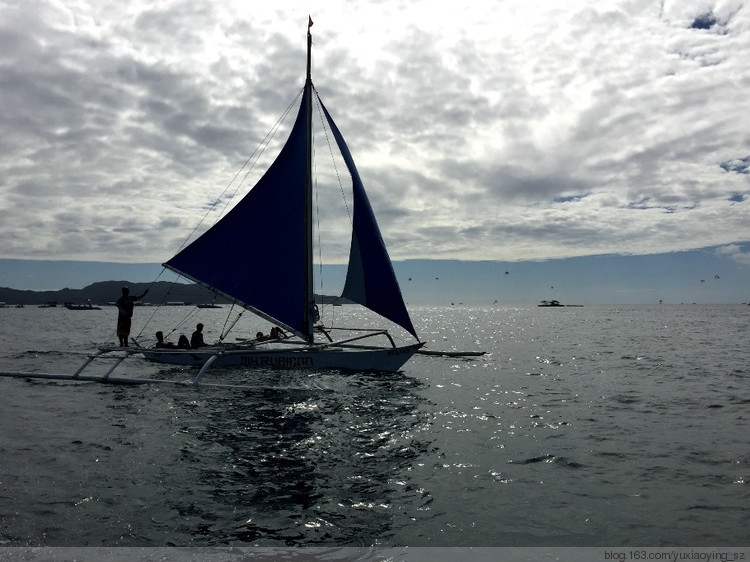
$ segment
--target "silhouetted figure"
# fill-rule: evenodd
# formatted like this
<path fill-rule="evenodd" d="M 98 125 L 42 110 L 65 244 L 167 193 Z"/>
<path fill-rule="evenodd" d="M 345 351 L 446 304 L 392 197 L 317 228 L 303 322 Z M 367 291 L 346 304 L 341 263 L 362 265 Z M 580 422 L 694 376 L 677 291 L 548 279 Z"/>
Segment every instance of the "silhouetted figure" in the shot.
<path fill-rule="evenodd" d="M 147 288 L 142 295 L 134 297 L 129 295 L 129 291 L 128 287 L 122 287 L 122 296 L 115 302 L 118 309 L 117 334 L 120 346 L 124 347 L 128 347 L 128 340 L 131 327 L 131 322 L 134 306 L 134 302 L 143 298 L 148 292 Z"/>
<path fill-rule="evenodd" d="M 168 342 L 164 341 L 163 331 L 156 332 L 156 337 L 157 341 L 155 345 L 156 348 L 173 348 L 176 346 L 172 342 Z"/>
<path fill-rule="evenodd" d="M 200 323 L 196 325 L 196 329 L 191 336 L 190 345 L 191 348 L 198 348 L 206 346 L 206 344 L 204 341 L 202 332 L 204 325 Z"/>

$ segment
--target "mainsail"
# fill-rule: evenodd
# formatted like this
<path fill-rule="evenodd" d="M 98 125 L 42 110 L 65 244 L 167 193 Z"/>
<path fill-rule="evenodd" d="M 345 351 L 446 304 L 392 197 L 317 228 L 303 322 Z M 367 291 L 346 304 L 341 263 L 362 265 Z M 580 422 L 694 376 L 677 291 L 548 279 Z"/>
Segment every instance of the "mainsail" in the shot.
<path fill-rule="evenodd" d="M 310 127 L 313 86 L 309 74 L 309 51 L 310 39 L 308 34 L 308 76 L 297 117 L 288 140 L 277 158 L 255 186 L 228 214 L 164 265 L 186 277 L 238 301 L 241 305 L 312 342 L 312 329 L 310 317 L 312 259 L 310 227 Z M 354 217 L 348 272 L 342 296 L 357 302 L 401 326 L 418 339 L 405 305 L 393 268 L 367 196 L 347 145 L 324 105 L 319 102 L 352 178 Z"/>
<path fill-rule="evenodd" d="M 299 112 L 289 138 L 277 158 L 253 188 L 231 211 L 201 236 L 163 265 L 186 277 L 236 300 L 248 309 L 298 334 L 302 334 L 305 320 L 306 255 L 305 214 L 306 107 L 310 89 L 305 88 Z"/>

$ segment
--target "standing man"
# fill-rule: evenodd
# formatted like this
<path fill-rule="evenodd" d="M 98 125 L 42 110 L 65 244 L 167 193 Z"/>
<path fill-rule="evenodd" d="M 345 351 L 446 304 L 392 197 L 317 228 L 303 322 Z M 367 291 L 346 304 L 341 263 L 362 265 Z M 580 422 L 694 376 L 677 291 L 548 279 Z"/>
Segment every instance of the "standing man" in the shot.
<path fill-rule="evenodd" d="M 116 303 L 118 310 L 117 335 L 119 339 L 119 343 L 121 347 L 127 347 L 131 324 L 134 306 L 134 302 L 143 298 L 148 292 L 147 288 L 142 295 L 133 297 L 129 295 L 129 287 L 122 287 L 122 296 L 118 299 Z"/>

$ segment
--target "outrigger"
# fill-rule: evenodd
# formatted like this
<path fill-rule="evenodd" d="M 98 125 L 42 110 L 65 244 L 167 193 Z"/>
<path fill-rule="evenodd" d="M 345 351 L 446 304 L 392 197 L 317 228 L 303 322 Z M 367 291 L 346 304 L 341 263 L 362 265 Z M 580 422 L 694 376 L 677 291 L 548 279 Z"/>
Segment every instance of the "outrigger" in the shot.
<path fill-rule="evenodd" d="M 328 366 L 320 359 L 328 356 L 319 352 L 327 345 L 347 350 L 356 350 L 357 359 L 350 369 L 361 371 L 359 366 L 360 354 L 370 350 L 381 356 L 382 347 L 359 345 L 353 342 L 375 335 L 384 335 L 390 340 L 394 350 L 394 364 L 401 362 L 397 347 L 386 330 L 365 330 L 369 333 L 344 339 L 293 350 L 275 349 L 262 349 L 267 344 L 289 345 L 294 343 L 284 339 L 261 342 L 250 342 L 189 350 L 162 348 L 144 348 L 133 338 L 134 347 L 103 346 L 88 356 L 87 360 L 72 374 L 16 372 L 8 371 L 0 373 L 3 377 L 81 382 L 93 382 L 120 385 L 169 384 L 188 386 L 208 386 L 238 388 L 246 388 L 240 384 L 204 383 L 202 378 L 210 368 L 231 366 L 292 369 L 310 367 L 344 369 L 339 358 L 335 367 Z M 179 363 L 188 366 L 201 366 L 195 377 L 184 379 L 142 378 L 113 376 L 114 371 L 127 359 L 135 355 L 142 355 L 154 362 L 174 364 L 181 358 L 183 362 Z M 484 351 L 439 351 L 418 349 L 417 354 L 446 357 L 472 357 L 484 355 Z M 85 370 L 99 359 L 114 359 L 114 364 L 102 375 L 83 374 Z M 326 329 L 325 334 L 330 338 Z"/>

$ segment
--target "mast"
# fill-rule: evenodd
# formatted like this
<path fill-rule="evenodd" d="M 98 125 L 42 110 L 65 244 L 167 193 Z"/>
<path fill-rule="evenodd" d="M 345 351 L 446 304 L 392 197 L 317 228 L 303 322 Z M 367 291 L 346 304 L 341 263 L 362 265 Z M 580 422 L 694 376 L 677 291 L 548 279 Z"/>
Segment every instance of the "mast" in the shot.
<path fill-rule="evenodd" d="M 307 55 L 305 93 L 306 137 L 306 153 L 305 206 L 305 227 L 306 245 L 305 256 L 306 260 L 305 267 L 305 308 L 303 322 L 303 331 L 309 344 L 314 342 L 313 328 L 316 318 L 314 311 L 313 251 L 313 220 L 312 211 L 313 207 L 312 190 L 312 92 L 311 65 L 311 53 L 312 39 L 310 29 L 313 24 L 312 19 L 309 18 L 307 37 Z"/>

